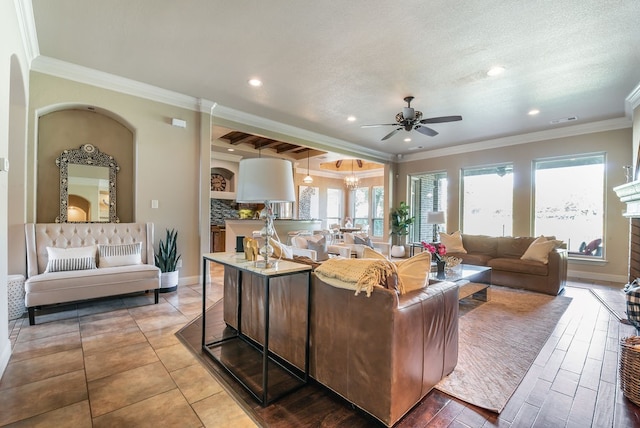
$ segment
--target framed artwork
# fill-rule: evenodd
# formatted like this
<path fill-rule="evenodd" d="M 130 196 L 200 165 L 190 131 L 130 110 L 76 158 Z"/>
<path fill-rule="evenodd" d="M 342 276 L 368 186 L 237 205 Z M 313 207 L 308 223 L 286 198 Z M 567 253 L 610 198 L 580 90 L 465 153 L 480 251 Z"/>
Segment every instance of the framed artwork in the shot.
<path fill-rule="evenodd" d="M 299 186 L 298 211 L 299 209 L 298 218 L 307 220 L 319 218 L 319 187 Z"/>

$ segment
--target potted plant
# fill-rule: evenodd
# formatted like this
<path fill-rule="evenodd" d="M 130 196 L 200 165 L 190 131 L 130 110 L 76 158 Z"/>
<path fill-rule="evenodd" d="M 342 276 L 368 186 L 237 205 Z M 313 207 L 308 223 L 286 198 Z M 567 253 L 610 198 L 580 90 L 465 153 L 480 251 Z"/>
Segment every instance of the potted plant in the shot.
<path fill-rule="evenodd" d="M 159 251 L 154 254 L 155 264 L 161 271 L 161 285 L 160 292 L 169 292 L 177 290 L 179 276 L 177 266 L 181 255 L 177 254 L 177 232 L 175 229 L 169 230 L 167 228 L 165 243 L 161 239 L 159 242 Z"/>
<path fill-rule="evenodd" d="M 391 235 L 395 237 L 395 245 L 392 245 L 391 254 L 394 257 L 404 257 L 405 253 L 404 242 L 405 244 L 406 237 L 409 233 L 409 226 L 414 223 L 415 217 L 410 216 L 410 208 L 403 200 L 399 206 L 390 213 L 391 229 Z"/>

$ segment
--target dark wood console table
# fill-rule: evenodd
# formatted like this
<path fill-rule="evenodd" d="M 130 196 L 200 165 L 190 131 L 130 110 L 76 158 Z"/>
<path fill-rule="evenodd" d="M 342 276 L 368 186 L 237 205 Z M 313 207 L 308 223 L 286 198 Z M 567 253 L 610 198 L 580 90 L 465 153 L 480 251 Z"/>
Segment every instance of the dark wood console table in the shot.
<path fill-rule="evenodd" d="M 254 262 L 245 260 L 244 253 L 211 253 L 203 255 L 202 290 L 203 297 L 202 316 L 202 351 L 219 364 L 255 398 L 263 407 L 307 384 L 309 376 L 310 298 L 311 266 L 287 261 L 280 261 L 277 268 L 264 269 L 254 267 Z M 269 349 L 269 293 L 272 278 L 300 274 L 307 275 L 306 306 L 306 332 L 304 370 L 300 370 L 280 358 Z M 229 328 L 234 331 L 220 339 L 207 342 L 206 325 L 206 293 L 209 262 L 217 263 L 225 266 L 225 270 L 231 269 L 237 273 L 238 282 L 236 303 L 237 329 Z M 242 307 L 241 302 L 243 277 L 252 276 L 260 280 L 264 289 L 263 309 L 264 313 L 264 344 L 259 344 L 242 332 Z M 261 371 L 246 370 L 247 361 L 261 361 Z M 269 371 L 276 371 L 278 380 L 270 384 Z M 276 388 L 274 394 L 269 391 Z M 283 382 L 284 377 L 287 381 Z"/>

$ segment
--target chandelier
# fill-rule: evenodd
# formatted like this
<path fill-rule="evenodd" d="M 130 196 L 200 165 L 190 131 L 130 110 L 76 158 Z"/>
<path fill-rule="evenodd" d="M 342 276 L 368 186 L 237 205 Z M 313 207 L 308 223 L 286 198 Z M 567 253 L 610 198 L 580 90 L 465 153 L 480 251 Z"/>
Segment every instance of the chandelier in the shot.
<path fill-rule="evenodd" d="M 353 168 L 353 158 L 351 161 L 351 175 L 346 177 L 344 181 L 345 181 L 345 186 L 346 186 L 348 190 L 354 190 L 358 188 L 359 186 L 359 179 L 355 176 Z"/>

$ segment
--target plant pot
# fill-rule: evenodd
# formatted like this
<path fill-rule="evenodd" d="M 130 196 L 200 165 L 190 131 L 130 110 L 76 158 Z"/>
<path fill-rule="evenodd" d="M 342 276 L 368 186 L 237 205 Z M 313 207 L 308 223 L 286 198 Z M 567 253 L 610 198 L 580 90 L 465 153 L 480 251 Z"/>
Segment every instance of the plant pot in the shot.
<path fill-rule="evenodd" d="M 391 249 L 391 256 L 395 258 L 404 258 L 405 256 L 405 246 L 403 245 L 393 245 Z"/>
<path fill-rule="evenodd" d="M 171 272 L 162 272 L 160 280 L 161 280 L 160 292 L 163 293 L 176 291 L 177 289 L 179 277 L 179 271 L 175 271 Z"/>

